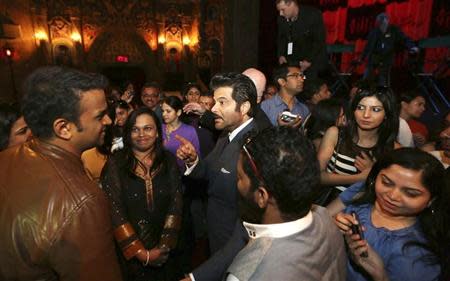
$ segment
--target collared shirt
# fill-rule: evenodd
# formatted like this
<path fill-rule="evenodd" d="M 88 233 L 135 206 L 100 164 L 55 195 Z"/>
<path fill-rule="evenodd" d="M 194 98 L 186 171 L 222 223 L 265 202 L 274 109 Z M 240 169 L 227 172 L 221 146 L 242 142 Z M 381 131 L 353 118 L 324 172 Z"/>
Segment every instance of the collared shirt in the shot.
<path fill-rule="evenodd" d="M 236 137 L 239 133 L 240 132 L 254 119 L 252 118 L 251 118 L 245 122 L 231 132 L 230 132 L 228 137 L 230 142 Z"/>
<path fill-rule="evenodd" d="M 243 222 L 243 224 L 246 229 L 250 239 L 256 239 L 265 237 L 270 238 L 281 238 L 289 236 L 300 232 L 310 226 L 313 221 L 313 216 L 310 210 L 307 215 L 297 220 L 284 223 L 274 224 L 254 224 Z M 240 281 L 237 277 L 230 273 L 227 276 L 226 281 Z"/>
<path fill-rule="evenodd" d="M 253 118 L 251 118 L 245 122 L 229 133 L 228 137 L 230 142 L 249 124 L 253 121 Z M 199 161 L 199 157 L 197 156 L 196 160 L 194 162 L 190 167 L 186 165 L 186 170 L 184 174 L 186 176 L 188 176 L 194 169 L 197 165 Z"/>
<path fill-rule="evenodd" d="M 281 238 L 289 236 L 294 234 L 300 232 L 305 229 L 311 224 L 313 220 L 313 216 L 310 210 L 307 215 L 297 220 L 283 223 L 273 224 L 254 224 L 243 222 L 243 224 L 246 229 L 248 234 L 251 239 L 256 239 L 265 237 L 270 238 Z"/>
<path fill-rule="evenodd" d="M 281 98 L 277 93 L 272 99 L 266 100 L 261 103 L 261 108 L 265 113 L 274 127 L 275 126 L 278 126 L 277 117 L 284 111 L 289 111 L 293 114 L 300 115 L 303 121 L 308 116 L 310 112 L 306 105 L 297 100 L 297 98 L 294 98 L 294 105 L 291 111 L 288 106 Z"/>

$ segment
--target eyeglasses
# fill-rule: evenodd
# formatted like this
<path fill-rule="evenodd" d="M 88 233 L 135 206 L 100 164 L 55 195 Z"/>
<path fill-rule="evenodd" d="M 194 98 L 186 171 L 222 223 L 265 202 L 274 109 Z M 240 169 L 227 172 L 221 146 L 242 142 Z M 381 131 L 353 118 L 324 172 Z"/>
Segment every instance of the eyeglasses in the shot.
<path fill-rule="evenodd" d="M 257 167 L 253 157 L 251 155 L 247 147 L 252 141 L 252 138 L 248 138 L 244 144 L 243 147 L 244 152 L 245 152 L 248 159 L 249 159 L 250 165 L 257 179 L 262 183 L 264 183 L 264 181 L 258 168 Z"/>
<path fill-rule="evenodd" d="M 297 72 L 299 73 L 292 73 L 285 76 L 288 77 L 293 77 L 299 79 L 297 78 L 301 78 L 306 79 L 306 75 L 303 73 L 301 72 Z"/>

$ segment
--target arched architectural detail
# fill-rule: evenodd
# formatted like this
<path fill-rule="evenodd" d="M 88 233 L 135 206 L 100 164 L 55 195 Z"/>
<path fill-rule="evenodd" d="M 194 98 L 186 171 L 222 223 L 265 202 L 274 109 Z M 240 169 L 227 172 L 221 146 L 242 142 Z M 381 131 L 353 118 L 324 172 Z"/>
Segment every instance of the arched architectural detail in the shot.
<path fill-rule="evenodd" d="M 143 37 L 136 32 L 133 32 L 129 29 L 121 31 L 116 29 L 103 32 L 97 36 L 90 49 L 88 55 L 88 61 L 96 64 L 97 65 L 106 65 L 116 63 L 116 56 L 127 56 L 130 64 L 138 65 L 150 62 L 155 62 L 154 54 Z"/>

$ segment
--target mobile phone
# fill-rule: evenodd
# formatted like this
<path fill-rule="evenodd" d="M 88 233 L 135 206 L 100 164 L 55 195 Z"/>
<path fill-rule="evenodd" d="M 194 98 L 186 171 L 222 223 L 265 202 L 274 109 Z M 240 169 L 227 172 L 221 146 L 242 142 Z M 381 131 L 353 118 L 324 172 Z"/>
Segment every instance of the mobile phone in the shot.
<path fill-rule="evenodd" d="M 287 111 L 284 111 L 281 115 L 280 119 L 284 122 L 292 122 L 299 116 L 294 114 L 293 114 Z"/>
<path fill-rule="evenodd" d="M 352 234 L 357 234 L 359 235 L 361 240 L 364 240 L 364 234 L 362 230 L 362 225 L 361 227 L 360 221 L 358 216 L 355 212 L 351 212 L 351 214 L 356 221 L 358 221 L 358 224 L 352 224 L 351 226 Z M 365 258 L 368 257 L 368 253 L 366 252 L 362 252 L 360 256 Z"/>

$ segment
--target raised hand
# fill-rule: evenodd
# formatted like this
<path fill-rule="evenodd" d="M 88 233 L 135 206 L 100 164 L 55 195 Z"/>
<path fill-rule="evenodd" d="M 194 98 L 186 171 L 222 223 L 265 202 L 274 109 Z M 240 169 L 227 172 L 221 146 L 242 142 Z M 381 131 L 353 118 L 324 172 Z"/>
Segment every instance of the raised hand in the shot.
<path fill-rule="evenodd" d="M 175 135 L 175 138 L 181 143 L 176 152 L 176 156 L 183 161 L 188 165 L 192 164 L 196 160 L 198 156 L 196 151 L 195 148 L 192 143 L 183 137 L 179 136 L 180 135 Z"/>
<path fill-rule="evenodd" d="M 345 234 L 346 241 L 348 246 L 350 257 L 353 261 L 365 270 L 368 274 L 372 276 L 372 280 L 379 281 L 388 281 L 388 277 L 384 267 L 384 263 L 382 259 L 374 249 L 370 246 L 366 240 L 362 240 L 358 234 Z M 362 255 L 364 252 L 368 254 L 364 256 Z"/>
<path fill-rule="evenodd" d="M 366 153 L 365 152 L 361 152 L 360 155 L 356 156 L 355 161 L 355 167 L 360 171 L 368 174 L 370 171 L 374 163 L 373 159 Z"/>
<path fill-rule="evenodd" d="M 343 234 L 347 234 L 351 235 L 352 233 L 351 226 L 354 224 L 358 224 L 358 223 L 354 217 L 350 214 L 348 214 L 341 212 L 342 213 L 338 213 L 335 217 L 335 223 L 339 229 Z"/>
<path fill-rule="evenodd" d="M 279 63 L 280 65 L 283 64 L 287 63 L 287 61 L 286 57 L 282 56 L 280 56 L 279 59 Z"/>
<path fill-rule="evenodd" d="M 168 259 L 169 254 L 170 252 L 169 248 L 165 247 L 154 247 L 156 248 L 152 248 L 149 252 L 150 256 L 149 263 L 150 266 L 156 266 L 158 267 L 163 265 Z"/>
<path fill-rule="evenodd" d="M 293 120 L 294 121 L 286 122 L 281 119 L 281 114 L 280 114 L 277 119 L 277 122 L 279 126 L 288 126 L 290 127 L 297 128 L 301 125 L 302 121 L 302 119 L 300 115 Z"/>
<path fill-rule="evenodd" d="M 206 110 L 207 109 L 198 103 L 192 102 L 187 104 L 183 107 L 183 111 L 186 113 L 192 113 L 201 116 L 205 113 Z"/>
<path fill-rule="evenodd" d="M 299 65 L 302 72 L 306 71 L 310 66 L 311 68 L 311 62 L 310 62 L 306 60 L 303 60 L 299 62 Z"/>
<path fill-rule="evenodd" d="M 132 89 L 128 89 L 122 94 L 121 99 L 121 100 L 126 101 L 124 102 L 130 103 L 133 98 L 134 94 L 134 91 Z"/>

